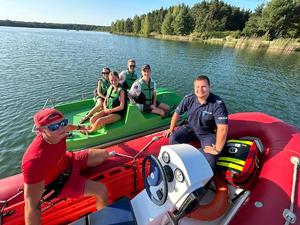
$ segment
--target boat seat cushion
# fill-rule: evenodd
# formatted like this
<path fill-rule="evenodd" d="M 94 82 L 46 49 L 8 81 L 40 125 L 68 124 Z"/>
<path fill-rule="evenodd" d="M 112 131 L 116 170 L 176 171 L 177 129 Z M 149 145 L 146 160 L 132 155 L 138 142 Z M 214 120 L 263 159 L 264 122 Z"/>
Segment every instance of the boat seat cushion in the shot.
<path fill-rule="evenodd" d="M 137 225 L 135 217 L 133 212 L 131 203 L 129 199 L 127 198 L 123 198 L 108 206 L 85 217 L 83 217 L 70 225 L 94 225 L 98 224 L 105 225 Z"/>

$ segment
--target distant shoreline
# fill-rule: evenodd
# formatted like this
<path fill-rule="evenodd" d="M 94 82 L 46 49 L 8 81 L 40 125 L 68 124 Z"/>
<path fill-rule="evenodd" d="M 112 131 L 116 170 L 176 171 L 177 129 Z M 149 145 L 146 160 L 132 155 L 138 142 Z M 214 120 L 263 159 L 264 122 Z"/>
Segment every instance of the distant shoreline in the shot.
<path fill-rule="evenodd" d="M 20 21 L 4 20 L 0 20 L 0 26 L 15 27 L 34 28 L 38 28 L 57 29 L 76 30 L 95 31 L 111 32 L 110 31 L 110 26 L 86 25 L 88 24 L 67 24 L 57 23 L 29 22 Z"/>
<path fill-rule="evenodd" d="M 229 47 L 241 49 L 264 50 L 268 52 L 284 53 L 287 54 L 293 52 L 300 52 L 300 39 L 288 39 L 290 38 L 275 39 L 271 41 L 268 41 L 262 38 L 251 38 L 247 37 L 235 38 L 228 36 L 224 38 L 212 38 L 204 39 L 197 37 L 193 35 L 182 36 L 174 35 L 164 35 L 160 34 L 152 33 L 147 37 L 141 34 L 125 33 L 118 32 L 114 32 L 111 34 L 148 38 L 152 38 L 162 40 L 166 40 L 186 42 L 198 42 L 207 44 L 220 45 L 224 47 Z M 102 26 L 79 24 L 67 24 L 51 23 L 29 22 L 16 21 L 4 20 L 0 20 L 0 26 L 13 27 L 36 28 L 56 29 L 75 30 L 93 31 L 110 32 L 110 26 Z"/>
<path fill-rule="evenodd" d="M 173 35 L 151 34 L 147 37 L 138 34 L 126 33 L 113 33 L 113 34 L 138 37 L 151 38 L 163 40 L 179 41 L 184 42 L 199 42 L 207 44 L 221 45 L 225 47 L 229 47 L 241 49 L 264 50 L 268 52 L 285 53 L 300 52 L 300 39 L 291 39 L 285 38 L 279 39 L 275 39 L 271 41 L 264 40 L 263 38 L 251 38 L 247 37 L 235 38 L 228 36 L 224 38 L 215 38 L 203 39 L 196 37 L 192 35 L 182 36 Z"/>

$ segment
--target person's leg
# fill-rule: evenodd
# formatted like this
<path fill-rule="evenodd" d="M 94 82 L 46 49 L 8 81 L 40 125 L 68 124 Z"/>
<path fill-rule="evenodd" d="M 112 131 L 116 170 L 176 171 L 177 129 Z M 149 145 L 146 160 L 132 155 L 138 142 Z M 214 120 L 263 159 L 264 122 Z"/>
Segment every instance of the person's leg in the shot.
<path fill-rule="evenodd" d="M 165 116 L 165 111 L 161 109 L 156 107 L 157 108 L 152 108 L 151 113 L 160 115 L 162 118 Z"/>
<path fill-rule="evenodd" d="M 105 185 L 99 182 L 91 181 L 87 181 L 85 187 L 84 195 L 92 195 L 96 197 L 96 206 L 98 210 L 106 206 L 108 202 L 108 194 Z M 100 164 L 105 160 L 108 158 L 108 153 L 106 149 L 90 149 L 89 148 L 88 153 L 87 167 L 95 166 Z"/>
<path fill-rule="evenodd" d="M 89 117 L 93 116 L 95 113 L 101 111 L 103 108 L 103 100 L 102 98 L 98 98 L 96 104 L 92 109 L 92 111 L 91 109 L 87 115 Z"/>
<path fill-rule="evenodd" d="M 160 103 L 158 106 L 158 108 L 162 109 L 165 113 L 166 114 L 170 109 L 170 108 L 167 104 L 163 103 Z"/>
<path fill-rule="evenodd" d="M 95 113 L 102 110 L 103 108 L 103 100 L 102 98 L 98 98 L 95 106 L 80 120 L 80 124 L 81 124 L 85 122 L 91 118 Z"/>
<path fill-rule="evenodd" d="M 85 196 L 96 196 L 96 208 L 100 209 L 106 206 L 108 201 L 108 194 L 105 185 L 99 182 L 87 180 L 85 177 L 81 176 L 80 172 L 90 166 L 101 163 L 106 157 L 107 152 L 103 149 L 90 149 L 88 150 L 84 150 L 73 153 L 74 152 L 67 152 L 66 154 L 69 159 L 68 161 L 72 162 L 72 173 L 68 180 L 64 186 L 60 195 L 60 197 L 79 198 Z"/>
<path fill-rule="evenodd" d="M 88 180 L 87 179 L 85 186 L 84 192 L 84 196 L 94 196 L 96 199 L 96 206 L 97 210 L 99 210 L 105 207 L 108 203 L 108 193 L 107 189 L 105 185 L 99 182 Z"/>
<path fill-rule="evenodd" d="M 88 155 L 87 166 L 90 167 L 95 166 L 102 163 L 103 161 L 107 159 L 108 155 L 108 153 L 106 149 L 88 149 Z"/>
<path fill-rule="evenodd" d="M 203 154 L 209 163 L 212 169 L 216 168 L 215 167 L 216 161 L 216 155 L 211 154 L 207 153 L 204 152 L 203 149 L 205 146 L 213 146 L 211 145 L 215 144 L 216 138 L 214 134 L 210 134 L 212 135 L 207 135 L 199 137 L 199 138 L 201 142 L 201 148 L 199 149 Z"/>
<path fill-rule="evenodd" d="M 97 113 L 93 116 L 92 116 L 90 120 L 92 125 L 94 123 L 98 120 L 98 119 L 107 115 L 107 114 L 102 111 L 98 113 Z"/>
<path fill-rule="evenodd" d="M 197 138 L 191 128 L 185 125 L 183 125 L 174 131 L 173 133 L 169 138 L 169 144 L 189 143 L 190 142 L 197 139 Z"/>
<path fill-rule="evenodd" d="M 121 119 L 121 116 L 117 114 L 113 114 L 115 113 L 111 114 L 105 116 L 98 119 L 92 124 L 91 125 L 89 129 L 88 128 L 88 133 L 90 133 L 95 131 L 101 127 L 107 124 L 113 123 Z"/>

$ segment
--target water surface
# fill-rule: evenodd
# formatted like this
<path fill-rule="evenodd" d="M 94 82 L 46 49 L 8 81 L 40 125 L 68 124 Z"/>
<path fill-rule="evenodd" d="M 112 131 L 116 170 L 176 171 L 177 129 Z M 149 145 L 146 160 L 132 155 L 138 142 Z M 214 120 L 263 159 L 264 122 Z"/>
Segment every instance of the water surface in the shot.
<path fill-rule="evenodd" d="M 277 117 L 300 128 L 300 53 L 285 55 L 257 51 L 241 50 L 197 43 L 191 43 L 159 40 L 112 35 L 108 33 L 24 28 L 0 27 L 0 137 L 0 178 L 20 172 L 20 161 L 25 150 L 35 135 L 31 131 L 33 123 L 32 117 L 36 111 L 42 107 L 48 97 L 56 102 L 65 102 L 77 100 L 83 95 L 92 95 L 92 90 L 96 87 L 100 68 L 107 66 L 114 70 L 120 71 L 126 68 L 128 58 L 136 59 L 138 72 L 144 63 L 149 63 L 152 68 L 152 75 L 158 84 L 176 91 L 182 95 L 192 92 L 194 78 L 200 74 L 208 75 L 212 83 L 213 92 L 223 98 L 230 113 L 242 111 L 261 111 Z"/>

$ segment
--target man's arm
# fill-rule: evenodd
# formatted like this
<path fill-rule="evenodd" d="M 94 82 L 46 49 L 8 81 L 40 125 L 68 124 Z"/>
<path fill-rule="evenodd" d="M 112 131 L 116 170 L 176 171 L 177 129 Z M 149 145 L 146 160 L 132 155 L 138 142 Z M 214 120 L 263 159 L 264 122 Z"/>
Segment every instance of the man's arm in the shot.
<path fill-rule="evenodd" d="M 177 122 L 179 118 L 179 114 L 176 112 L 174 112 L 174 113 L 171 120 L 170 127 L 168 130 L 166 130 L 164 135 L 167 137 L 169 137 L 173 132 Z"/>
<path fill-rule="evenodd" d="M 217 155 L 221 152 L 223 148 L 227 138 L 228 128 L 228 124 L 217 124 L 216 141 L 215 145 L 211 146 L 205 146 L 204 149 L 205 152 L 208 153 L 215 155 Z"/>
<path fill-rule="evenodd" d="M 101 98 L 105 98 L 104 94 L 101 92 L 102 83 L 100 79 L 98 82 L 97 91 L 98 96 L 103 97 Z"/>
<path fill-rule="evenodd" d="M 153 98 L 152 107 L 155 108 L 156 108 L 156 104 L 157 98 L 156 92 L 153 92 Z"/>
<path fill-rule="evenodd" d="M 126 73 L 127 72 L 123 71 L 119 74 L 119 83 L 122 84 L 125 82 L 126 77 Z"/>
<path fill-rule="evenodd" d="M 25 217 L 25 224 L 28 225 L 40 225 L 41 223 L 41 209 L 40 202 L 41 198 L 44 188 L 44 182 L 38 182 L 40 183 L 32 184 L 24 184 L 24 191 L 25 213 L 24 211 Z"/>

